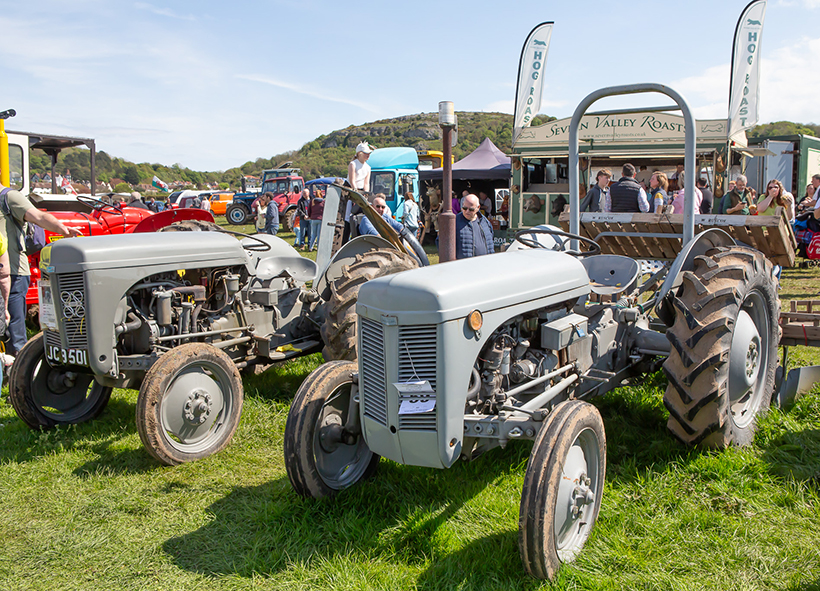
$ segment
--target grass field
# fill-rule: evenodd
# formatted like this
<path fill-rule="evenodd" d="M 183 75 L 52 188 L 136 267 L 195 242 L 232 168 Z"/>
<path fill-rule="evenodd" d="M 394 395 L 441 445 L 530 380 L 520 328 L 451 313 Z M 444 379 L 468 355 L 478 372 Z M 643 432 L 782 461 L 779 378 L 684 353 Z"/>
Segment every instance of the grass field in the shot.
<path fill-rule="evenodd" d="M 665 430 L 664 381 L 660 373 L 594 401 L 603 414 L 608 438 L 607 479 L 600 518 L 579 560 L 563 568 L 556 583 L 537 582 L 524 574 L 517 550 L 518 505 L 530 444 L 515 444 L 444 471 L 401 466 L 383 459 L 374 478 L 328 501 L 299 499 L 288 484 L 282 457 L 283 433 L 289 403 L 302 380 L 321 363 L 319 354 L 281 365 L 258 377 L 246 378 L 243 418 L 232 444 L 224 452 L 195 463 L 171 468 L 158 465 L 142 448 L 134 424 L 135 391 L 118 390 L 97 422 L 42 433 L 27 430 L 4 399 L 0 411 L 0 589 L 78 590 L 389 589 L 761 589 L 820 590 L 820 395 L 809 394 L 784 411 L 773 409 L 763 421 L 753 447 L 717 453 L 696 451 L 677 444 Z M 820 294 L 820 269 L 785 271 L 781 294 L 784 299 L 808 298 Z M 792 361 L 820 363 L 815 350 L 796 348 Z"/>

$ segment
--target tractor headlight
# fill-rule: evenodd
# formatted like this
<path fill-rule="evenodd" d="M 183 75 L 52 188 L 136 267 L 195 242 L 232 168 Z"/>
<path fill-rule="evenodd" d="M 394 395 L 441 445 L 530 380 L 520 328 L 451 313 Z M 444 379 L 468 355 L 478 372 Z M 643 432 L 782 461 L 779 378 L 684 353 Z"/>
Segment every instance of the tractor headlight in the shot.
<path fill-rule="evenodd" d="M 480 330 L 483 324 L 483 317 L 479 310 L 474 310 L 467 316 L 468 324 L 472 330 L 476 331 Z"/>

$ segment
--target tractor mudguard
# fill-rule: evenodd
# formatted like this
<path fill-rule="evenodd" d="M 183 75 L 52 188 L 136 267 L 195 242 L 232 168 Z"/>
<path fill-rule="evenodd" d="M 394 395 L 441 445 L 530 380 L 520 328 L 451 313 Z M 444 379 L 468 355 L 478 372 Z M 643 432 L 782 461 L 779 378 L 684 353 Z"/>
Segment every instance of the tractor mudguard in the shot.
<path fill-rule="evenodd" d="M 175 222 L 192 219 L 210 222 L 214 222 L 214 216 L 208 211 L 199 209 L 187 208 L 165 210 L 148 217 L 135 226 L 132 231 L 133 233 L 154 232 L 163 227 L 170 225 Z"/>

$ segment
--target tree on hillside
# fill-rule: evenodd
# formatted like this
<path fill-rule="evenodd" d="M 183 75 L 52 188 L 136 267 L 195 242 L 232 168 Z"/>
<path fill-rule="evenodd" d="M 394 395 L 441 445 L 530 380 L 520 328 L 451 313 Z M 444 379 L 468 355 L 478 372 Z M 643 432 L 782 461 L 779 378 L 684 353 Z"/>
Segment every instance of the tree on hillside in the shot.
<path fill-rule="evenodd" d="M 140 183 L 140 177 L 139 172 L 137 166 L 133 164 L 130 164 L 124 167 L 122 175 L 123 180 L 132 185 L 136 185 Z"/>
<path fill-rule="evenodd" d="M 820 126 L 809 124 L 802 124 L 785 121 L 780 121 L 756 126 L 748 133 L 749 137 L 783 136 L 784 135 L 797 135 L 799 134 L 817 136 L 820 130 Z"/>

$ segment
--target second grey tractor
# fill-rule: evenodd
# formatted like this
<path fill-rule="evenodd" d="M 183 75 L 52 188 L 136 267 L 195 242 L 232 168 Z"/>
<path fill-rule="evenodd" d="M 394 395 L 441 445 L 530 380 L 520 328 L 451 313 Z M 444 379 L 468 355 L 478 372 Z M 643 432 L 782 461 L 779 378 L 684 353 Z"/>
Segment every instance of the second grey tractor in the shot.
<path fill-rule="evenodd" d="M 355 359 L 355 305 L 360 286 L 371 278 L 428 263 L 421 249 L 410 236 L 411 254 L 390 227 L 381 223 L 382 236 L 367 236 L 352 240 L 331 257 L 341 187 L 330 188 L 317 262 L 305 258 L 282 239 L 264 234 L 237 238 L 202 223 L 185 222 L 169 229 L 180 231 L 61 240 L 41 251 L 40 318 L 42 329 L 20 352 L 10 377 L 10 399 L 22 421 L 34 429 L 93 420 L 106 406 L 113 388 L 137 388 L 136 423 L 141 440 L 152 456 L 168 465 L 199 459 L 225 448 L 237 428 L 244 398 L 240 371 L 255 372 L 281 361 L 323 349 L 326 359 Z M 367 209 L 359 194 L 350 194 Z"/>

